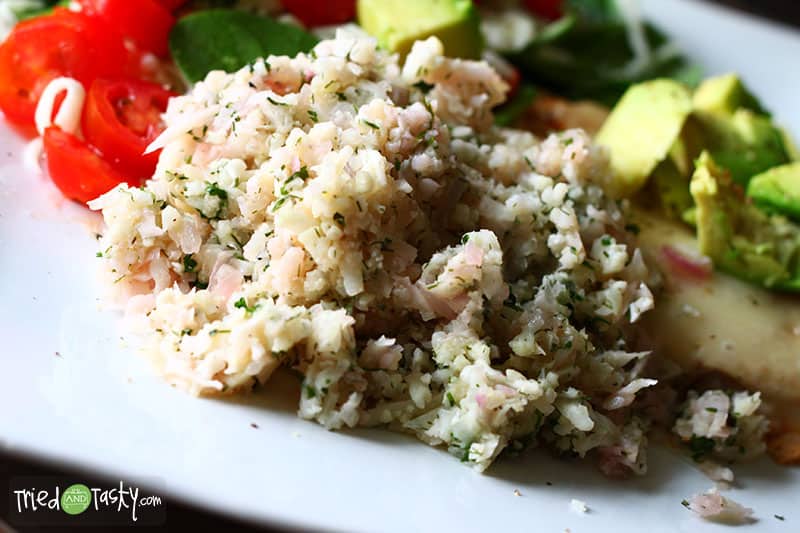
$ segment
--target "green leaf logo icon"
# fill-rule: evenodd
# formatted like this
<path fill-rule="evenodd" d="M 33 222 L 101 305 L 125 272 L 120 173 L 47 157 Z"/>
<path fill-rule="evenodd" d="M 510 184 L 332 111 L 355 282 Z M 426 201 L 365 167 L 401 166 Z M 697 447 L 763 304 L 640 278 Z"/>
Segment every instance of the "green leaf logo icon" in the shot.
<path fill-rule="evenodd" d="M 90 489 L 86 485 L 80 484 L 74 484 L 65 489 L 60 501 L 62 510 L 69 515 L 77 515 L 83 513 L 90 505 L 92 497 Z"/>

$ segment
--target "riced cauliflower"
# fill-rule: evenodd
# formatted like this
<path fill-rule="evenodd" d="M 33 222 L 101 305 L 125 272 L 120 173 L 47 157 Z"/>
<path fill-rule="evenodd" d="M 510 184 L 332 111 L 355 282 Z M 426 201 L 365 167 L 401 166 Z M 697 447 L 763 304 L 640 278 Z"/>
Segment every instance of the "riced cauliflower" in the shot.
<path fill-rule="evenodd" d="M 719 390 L 709 390 L 700 395 L 694 391 L 689 391 L 687 402 L 681 416 L 677 419 L 673 430 L 689 447 L 695 459 L 700 460 L 712 454 L 720 458 L 730 460 L 754 458 L 765 451 L 764 437 L 768 427 L 766 417 L 759 411 L 761 400 L 759 393 L 750 394 L 742 391 L 729 393 Z"/>
<path fill-rule="evenodd" d="M 414 435 L 483 470 L 505 449 L 535 443 L 582 456 L 594 451 L 611 470 L 644 472 L 648 421 L 635 411 L 636 395 L 657 383 L 643 374 L 648 355 L 628 343 L 633 324 L 653 306 L 648 269 L 626 225 L 623 206 L 602 192 L 609 173 L 606 156 L 578 129 L 539 139 L 528 133 L 494 127 L 492 108 L 504 101 L 507 85 L 486 63 L 447 58 L 438 39 L 417 42 L 403 65 L 369 38 L 340 32 L 335 39 L 320 42 L 310 54 L 262 59 L 235 73 L 212 72 L 186 95 L 172 100 L 165 117 L 167 128 L 150 148 L 164 148 L 155 175 L 143 188 L 118 187 L 90 204 L 106 218 L 102 258 L 112 289 L 144 334 L 144 349 L 166 380 L 199 395 L 228 393 L 264 383 L 278 366 L 294 367 L 304 375 L 299 414 L 331 428 L 384 425 Z"/>

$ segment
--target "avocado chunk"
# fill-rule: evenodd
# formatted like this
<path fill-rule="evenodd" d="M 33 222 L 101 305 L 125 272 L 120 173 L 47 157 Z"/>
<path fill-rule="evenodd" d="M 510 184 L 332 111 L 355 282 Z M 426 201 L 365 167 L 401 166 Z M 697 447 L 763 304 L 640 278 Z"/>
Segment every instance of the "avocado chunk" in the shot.
<path fill-rule="evenodd" d="M 700 251 L 711 258 L 718 269 L 746 281 L 775 290 L 800 291 L 800 228 L 779 215 L 769 215 L 746 201 L 742 189 L 731 180 L 730 174 L 719 167 L 708 153 L 704 152 L 698 160 L 690 186 L 690 190 L 696 205 L 697 236 Z"/>
<path fill-rule="evenodd" d="M 744 85 L 737 75 L 732 74 L 706 79 L 698 88 L 694 94 L 693 101 L 695 109 L 703 112 L 727 115 L 731 115 L 741 108 L 747 109 L 761 115 L 770 115 L 757 99 Z"/>
<path fill-rule="evenodd" d="M 695 111 L 686 119 L 679 137 L 675 142 L 670 151 L 669 157 L 681 173 L 685 176 L 688 190 L 688 183 L 694 172 L 696 160 L 705 149 L 709 141 L 707 128 L 703 121 L 698 117 Z"/>
<path fill-rule="evenodd" d="M 673 218 L 682 218 L 685 212 L 693 207 L 693 200 L 689 190 L 689 177 L 685 174 L 677 167 L 672 158 L 669 158 L 659 164 L 654 171 L 651 178 L 654 185 L 663 210 Z"/>
<path fill-rule="evenodd" d="M 794 163 L 773 168 L 752 178 L 747 189 L 747 194 L 759 206 L 770 212 L 777 212 L 795 220 L 800 220 L 800 163 Z"/>
<path fill-rule="evenodd" d="M 611 155 L 611 166 L 616 176 L 611 184 L 611 193 L 619 197 L 629 196 L 642 188 L 658 164 L 666 158 L 679 136 L 685 122 L 692 110 L 692 100 L 690 92 L 684 85 L 671 80 L 659 79 L 635 85 L 628 90 L 614 109 L 597 136 L 597 142 L 609 148 Z"/>
<path fill-rule="evenodd" d="M 709 150 L 716 162 L 729 170 L 734 180 L 745 187 L 752 177 L 776 166 L 788 163 L 790 159 L 787 149 L 784 132 L 773 123 L 768 112 L 735 74 L 729 74 L 705 80 L 697 90 L 693 98 L 696 119 L 701 125 L 705 140 L 703 147 Z"/>
<path fill-rule="evenodd" d="M 714 115 L 700 115 L 700 119 L 705 126 L 707 135 L 706 147 L 718 163 L 730 171 L 735 182 L 746 186 L 752 177 L 773 167 L 788 163 L 789 159 L 784 144 L 782 132 L 774 125 L 769 117 L 757 114 L 747 109 L 741 108 L 730 116 Z"/>
<path fill-rule="evenodd" d="M 478 12 L 471 0 L 357 0 L 357 16 L 359 24 L 369 33 L 377 38 L 380 45 L 392 52 L 397 52 L 404 56 L 410 51 L 414 42 L 433 36 L 439 37 L 444 46 L 446 56 L 477 59 L 481 55 L 483 43 Z"/>

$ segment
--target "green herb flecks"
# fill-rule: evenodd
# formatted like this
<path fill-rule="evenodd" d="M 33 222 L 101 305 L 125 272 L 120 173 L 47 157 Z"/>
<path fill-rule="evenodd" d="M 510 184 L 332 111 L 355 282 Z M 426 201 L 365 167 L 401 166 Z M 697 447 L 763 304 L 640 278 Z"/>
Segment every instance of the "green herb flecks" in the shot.
<path fill-rule="evenodd" d="M 692 436 L 688 443 L 689 450 L 690 450 L 692 459 L 697 462 L 699 462 L 705 458 L 713 452 L 715 447 L 715 442 L 710 438 L 698 436 Z"/>
<path fill-rule="evenodd" d="M 183 257 L 183 267 L 185 273 L 190 273 L 194 272 L 198 264 L 196 260 L 194 259 L 192 254 L 188 254 Z"/>
<path fill-rule="evenodd" d="M 241 297 L 234 303 L 234 307 L 238 309 L 244 309 L 248 314 L 252 314 L 258 307 L 258 305 L 248 306 L 245 297 Z"/>
<path fill-rule="evenodd" d="M 456 402 L 451 392 L 447 391 L 446 396 L 449 406 L 452 407 L 456 405 Z"/>
<path fill-rule="evenodd" d="M 415 88 L 426 94 L 432 90 L 435 86 L 436 85 L 430 84 L 422 80 L 421 80 L 411 85 Z"/>
<path fill-rule="evenodd" d="M 228 195 L 227 191 L 219 187 L 218 183 L 212 182 L 207 183 L 205 191 L 207 195 L 215 197 L 218 199 L 218 206 L 215 214 L 208 217 L 214 219 L 219 219 L 222 213 L 227 206 Z"/>
<path fill-rule="evenodd" d="M 380 130 L 380 126 L 377 124 L 373 122 L 366 119 L 362 118 L 362 122 L 369 127 L 376 130 Z"/>

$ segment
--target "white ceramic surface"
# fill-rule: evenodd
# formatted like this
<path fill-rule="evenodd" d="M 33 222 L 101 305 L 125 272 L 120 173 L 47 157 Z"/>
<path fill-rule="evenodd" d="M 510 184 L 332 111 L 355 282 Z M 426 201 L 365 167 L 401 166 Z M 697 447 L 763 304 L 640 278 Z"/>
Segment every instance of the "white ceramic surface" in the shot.
<path fill-rule="evenodd" d="M 702 522 L 681 506 L 681 500 L 712 485 L 686 461 L 664 449 L 651 450 L 651 473 L 640 479 L 617 483 L 603 478 L 592 465 L 557 461 L 540 452 L 500 462 L 483 476 L 441 451 L 381 430 L 333 433 L 294 417 L 296 385 L 286 376 L 252 397 L 235 400 L 197 400 L 152 379 L 144 363 L 127 349 L 117 326 L 118 316 L 98 309 L 99 287 L 95 280 L 95 218 L 61 198 L 47 180 L 21 166 L 22 142 L 3 127 L 0 135 L 0 322 L 2 385 L 0 389 L 0 444 L 8 450 L 65 462 L 131 480 L 158 479 L 163 495 L 174 495 L 206 508 L 258 521 L 353 531 L 533 531 L 612 532 L 713 532 L 727 528 Z M 644 0 L 644 9 L 711 73 L 738 70 L 783 123 L 800 136 L 800 68 L 800 34 L 689 0 Z M 741 484 L 730 495 L 755 510 L 758 521 L 748 531 L 800 531 L 800 471 L 779 468 L 766 461 L 736 469 Z M 587 502 L 591 512 L 582 516 L 569 509 L 572 497 Z"/>

